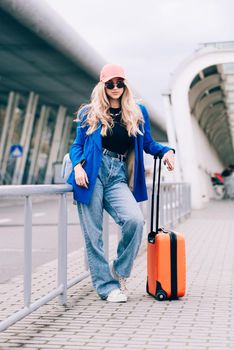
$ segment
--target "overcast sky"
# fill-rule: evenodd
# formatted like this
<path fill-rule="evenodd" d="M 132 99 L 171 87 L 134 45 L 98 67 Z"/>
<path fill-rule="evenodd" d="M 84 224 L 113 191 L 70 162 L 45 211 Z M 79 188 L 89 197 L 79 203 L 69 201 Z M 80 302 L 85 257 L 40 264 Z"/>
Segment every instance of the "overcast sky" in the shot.
<path fill-rule="evenodd" d="M 167 88 L 170 76 L 176 68 L 184 59 L 192 54 L 198 48 L 200 43 L 222 41 L 234 41 L 234 0 L 120 0 L 116 1 L 104 0 L 46 0 L 56 11 L 60 13 L 81 36 L 109 63 L 118 63 L 124 67 L 131 84 L 138 92 L 145 102 L 151 105 L 162 117 L 163 111 L 161 93 Z"/>

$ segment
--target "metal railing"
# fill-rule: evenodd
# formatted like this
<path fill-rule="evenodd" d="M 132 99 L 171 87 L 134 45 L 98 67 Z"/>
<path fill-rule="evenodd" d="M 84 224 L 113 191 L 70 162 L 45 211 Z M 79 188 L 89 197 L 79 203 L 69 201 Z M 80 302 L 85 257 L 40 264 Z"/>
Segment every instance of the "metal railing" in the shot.
<path fill-rule="evenodd" d="M 3 331 L 15 323 L 50 301 L 56 297 L 59 297 L 59 301 L 61 305 L 65 305 L 67 297 L 67 289 L 73 286 L 84 279 L 89 276 L 88 266 L 86 257 L 84 263 L 84 272 L 75 278 L 69 281 L 67 279 L 67 204 L 66 193 L 71 192 L 73 187 L 67 185 L 28 185 L 6 186 L 0 186 L 0 197 L 13 197 L 17 196 L 25 198 L 24 209 L 24 307 L 4 320 L 0 322 L 0 331 Z M 51 292 L 32 303 L 31 304 L 32 281 L 32 205 L 31 196 L 48 195 L 59 194 L 58 233 L 58 262 L 57 287 Z M 162 183 L 160 195 L 160 226 L 171 228 L 183 218 L 190 214 L 191 210 L 190 199 L 190 188 L 189 184 L 181 183 Z M 144 232 L 149 232 L 150 226 L 151 199 L 146 202 L 139 203 L 147 223 Z M 109 222 L 107 214 L 104 217 L 103 233 L 105 253 L 108 258 L 109 246 L 109 239 L 108 234 Z M 149 199 L 151 195 L 152 186 L 148 185 Z"/>
<path fill-rule="evenodd" d="M 161 227 L 167 227 L 173 229 L 175 224 L 180 223 L 181 219 L 186 217 L 190 214 L 191 210 L 191 198 L 190 185 L 186 183 L 162 183 L 160 187 L 160 209 L 159 213 L 160 215 L 159 219 L 159 223 Z"/>

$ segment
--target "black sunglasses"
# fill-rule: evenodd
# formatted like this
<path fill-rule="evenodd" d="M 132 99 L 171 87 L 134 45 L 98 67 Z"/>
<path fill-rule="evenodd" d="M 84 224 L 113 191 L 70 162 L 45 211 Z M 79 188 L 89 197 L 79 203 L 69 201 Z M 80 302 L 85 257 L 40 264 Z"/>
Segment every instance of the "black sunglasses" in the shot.
<path fill-rule="evenodd" d="M 115 83 L 112 81 L 106 82 L 105 85 L 106 88 L 111 90 L 115 88 L 113 87 L 117 87 L 119 89 L 126 87 L 125 86 L 124 82 L 121 80 L 120 80 L 116 83 Z"/>

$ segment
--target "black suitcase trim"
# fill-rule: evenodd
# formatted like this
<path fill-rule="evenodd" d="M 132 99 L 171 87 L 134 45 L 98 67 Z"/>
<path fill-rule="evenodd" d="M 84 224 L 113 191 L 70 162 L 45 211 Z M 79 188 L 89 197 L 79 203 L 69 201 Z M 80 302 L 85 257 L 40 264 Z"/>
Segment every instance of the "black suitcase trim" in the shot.
<path fill-rule="evenodd" d="M 170 235 L 170 244 L 171 262 L 171 295 L 170 299 L 178 299 L 178 287 L 177 280 L 178 282 L 177 269 L 177 237 L 175 233 L 173 232 L 172 232 L 168 235 Z"/>

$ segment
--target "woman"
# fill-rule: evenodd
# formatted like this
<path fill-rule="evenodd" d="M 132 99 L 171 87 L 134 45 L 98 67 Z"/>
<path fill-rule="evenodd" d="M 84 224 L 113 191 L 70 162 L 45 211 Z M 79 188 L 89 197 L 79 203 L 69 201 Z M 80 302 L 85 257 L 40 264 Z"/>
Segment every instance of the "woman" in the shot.
<path fill-rule="evenodd" d="M 151 138 L 148 113 L 144 106 L 136 103 L 131 92 L 122 67 L 114 64 L 106 64 L 101 71 L 99 83 L 95 87 L 91 96 L 91 103 L 81 108 L 78 113 L 78 124 L 76 138 L 70 149 L 70 156 L 74 170 L 68 178 L 68 182 L 73 185 L 74 193 L 74 198 L 77 202 L 78 211 L 82 230 L 85 240 L 91 276 L 93 285 L 101 299 L 111 302 L 127 302 L 127 297 L 126 279 L 130 276 L 134 260 L 138 252 L 142 237 L 144 219 L 137 202 L 147 200 L 147 195 L 144 172 L 143 151 L 155 155 L 163 156 L 163 160 L 170 171 L 174 169 L 174 150 L 156 142 Z M 107 211 L 121 227 L 122 235 L 118 245 L 116 258 L 111 268 L 104 255 L 102 234 L 103 208 Z"/>

